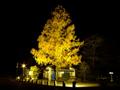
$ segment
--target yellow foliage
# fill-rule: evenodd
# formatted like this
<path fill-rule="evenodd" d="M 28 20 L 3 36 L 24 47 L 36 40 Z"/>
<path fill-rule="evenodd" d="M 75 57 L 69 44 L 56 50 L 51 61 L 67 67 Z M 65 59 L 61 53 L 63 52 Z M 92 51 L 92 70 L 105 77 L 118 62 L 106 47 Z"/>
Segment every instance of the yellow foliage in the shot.
<path fill-rule="evenodd" d="M 33 48 L 31 49 L 31 53 L 34 57 L 37 63 L 40 64 L 46 64 L 44 65 L 50 64 L 54 65 L 59 68 L 69 66 L 76 65 L 81 62 L 81 57 L 82 56 L 78 55 L 79 48 L 80 50 L 80 46 L 84 44 L 84 42 L 80 42 L 80 40 L 76 38 L 75 33 L 75 25 L 73 24 L 71 24 L 71 20 L 69 15 L 62 6 L 58 6 L 53 13 L 52 12 L 53 17 L 47 21 L 40 36 L 39 36 L 37 40 L 38 42 L 38 50 L 37 50 Z"/>
<path fill-rule="evenodd" d="M 35 65 L 36 66 L 31 66 L 29 72 L 29 76 L 34 79 L 37 79 L 39 75 L 40 71 L 38 67 Z"/>

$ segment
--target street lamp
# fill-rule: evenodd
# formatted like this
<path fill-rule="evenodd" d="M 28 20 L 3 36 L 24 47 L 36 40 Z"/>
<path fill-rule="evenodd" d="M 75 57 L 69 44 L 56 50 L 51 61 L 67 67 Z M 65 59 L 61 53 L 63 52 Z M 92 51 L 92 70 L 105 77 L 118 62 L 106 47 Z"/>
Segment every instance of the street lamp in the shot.
<path fill-rule="evenodd" d="M 22 68 L 25 68 L 27 66 L 24 64 L 22 64 Z"/>
<path fill-rule="evenodd" d="M 113 72 L 109 72 L 110 76 L 110 82 L 113 82 L 113 75 L 114 73 Z"/>
<path fill-rule="evenodd" d="M 25 76 L 25 72 L 26 64 L 22 64 L 23 72 L 23 78 Z"/>

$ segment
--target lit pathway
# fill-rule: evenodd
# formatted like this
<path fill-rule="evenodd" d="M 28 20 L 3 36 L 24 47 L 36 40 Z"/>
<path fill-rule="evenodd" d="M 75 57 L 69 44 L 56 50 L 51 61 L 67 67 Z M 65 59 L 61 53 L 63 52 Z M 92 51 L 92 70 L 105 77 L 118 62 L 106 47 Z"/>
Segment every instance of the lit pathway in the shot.
<path fill-rule="evenodd" d="M 101 86 L 97 83 L 89 83 L 85 82 L 87 83 L 81 82 L 77 82 L 75 86 L 76 87 L 97 87 Z M 36 81 L 31 81 L 29 82 L 40 84 L 41 85 L 45 85 L 54 86 L 54 81 L 48 81 L 47 83 L 47 80 L 38 80 Z M 65 87 L 73 87 L 73 83 L 71 82 L 65 82 Z M 55 86 L 58 86 L 63 87 L 63 82 L 59 82 L 55 81 Z"/>
<path fill-rule="evenodd" d="M 76 87 L 99 87 L 99 84 L 95 83 L 87 83 L 77 82 L 75 86 Z M 65 87 L 73 87 L 73 83 L 71 82 L 65 82 Z M 56 84 L 54 85 L 59 86 L 63 86 L 63 83 L 61 82 L 56 82 Z M 53 85 L 55 84 L 50 84 Z"/>

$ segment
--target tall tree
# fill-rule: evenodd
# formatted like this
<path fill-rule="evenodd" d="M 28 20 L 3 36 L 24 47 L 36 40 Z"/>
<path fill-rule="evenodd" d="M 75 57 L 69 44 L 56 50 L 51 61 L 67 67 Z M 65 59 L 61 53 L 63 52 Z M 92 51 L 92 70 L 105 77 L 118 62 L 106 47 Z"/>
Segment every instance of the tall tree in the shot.
<path fill-rule="evenodd" d="M 101 46 L 103 42 L 103 38 L 96 34 L 94 35 L 93 35 L 90 37 L 86 39 L 85 40 L 83 49 L 82 47 L 82 52 L 81 50 L 84 60 L 88 60 L 87 61 L 93 68 L 95 65 L 95 61 L 99 58 L 97 56 L 98 52 L 96 51 L 98 47 L 100 47 Z"/>
<path fill-rule="evenodd" d="M 86 39 L 84 39 L 84 45 L 81 49 L 82 58 L 82 62 L 79 64 L 78 65 L 76 71 L 76 73 L 77 77 L 83 79 L 83 81 L 88 80 L 95 80 L 96 76 L 94 75 L 97 75 L 100 69 L 99 69 L 101 64 L 99 63 L 102 63 L 102 65 L 103 67 L 103 63 L 104 63 L 105 63 L 105 62 L 104 58 L 104 57 L 102 53 L 102 52 L 106 51 L 101 49 L 103 49 L 103 45 L 104 39 L 100 36 L 98 34 L 94 34 L 96 35 L 93 35 L 89 37 Z M 102 61 L 104 61 L 104 62 L 103 62 Z"/>
<path fill-rule="evenodd" d="M 84 44 L 83 40 L 81 43 L 80 41 L 75 34 L 75 26 L 72 22 L 69 15 L 66 11 L 62 6 L 58 5 L 52 13 L 52 18 L 48 19 L 45 25 L 44 26 L 43 30 L 39 36 L 37 40 L 38 42 L 38 49 L 33 48 L 31 49 L 31 53 L 34 57 L 34 58 L 39 65 L 42 64 L 46 65 L 49 64 L 50 64 L 57 67 L 57 68 L 68 67 L 74 65 L 76 65 L 81 62 L 81 55 L 78 54 L 80 47 Z"/>

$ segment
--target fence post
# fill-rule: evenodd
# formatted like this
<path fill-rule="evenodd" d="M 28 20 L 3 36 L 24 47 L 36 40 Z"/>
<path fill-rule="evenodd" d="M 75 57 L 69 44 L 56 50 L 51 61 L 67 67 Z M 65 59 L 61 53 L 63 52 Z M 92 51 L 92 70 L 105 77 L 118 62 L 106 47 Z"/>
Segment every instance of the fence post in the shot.
<path fill-rule="evenodd" d="M 65 87 L 65 82 L 63 80 L 63 87 Z"/>
<path fill-rule="evenodd" d="M 77 81 L 73 81 L 73 88 L 75 88 L 76 82 Z"/>

